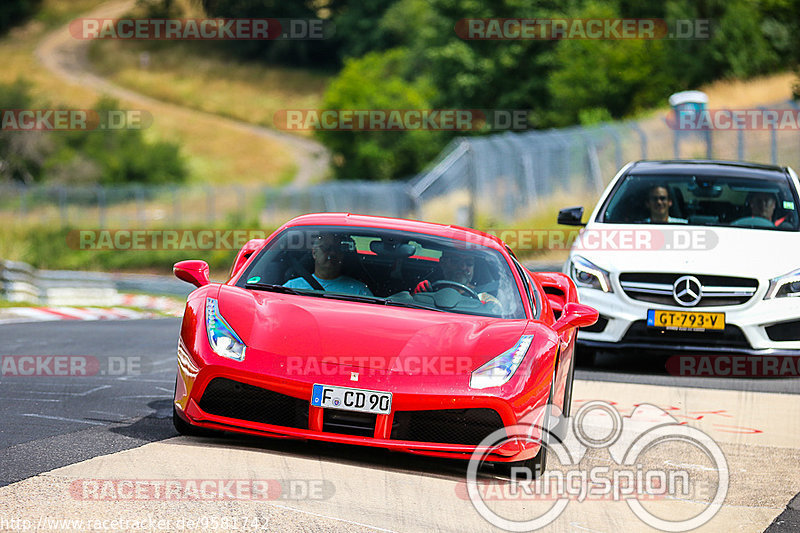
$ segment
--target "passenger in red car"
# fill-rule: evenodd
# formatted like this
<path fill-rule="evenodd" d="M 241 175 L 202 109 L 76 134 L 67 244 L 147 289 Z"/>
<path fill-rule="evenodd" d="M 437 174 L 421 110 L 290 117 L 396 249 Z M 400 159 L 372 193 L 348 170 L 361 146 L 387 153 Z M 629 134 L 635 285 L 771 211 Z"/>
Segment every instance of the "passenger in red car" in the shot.
<path fill-rule="evenodd" d="M 344 255 L 341 239 L 330 233 L 325 233 L 319 235 L 312 245 L 311 250 L 315 266 L 313 276 L 325 291 L 360 295 L 373 296 L 369 288 L 362 282 L 348 276 L 342 275 L 342 270 Z M 302 277 L 288 280 L 283 286 L 299 289 L 315 289 Z"/>

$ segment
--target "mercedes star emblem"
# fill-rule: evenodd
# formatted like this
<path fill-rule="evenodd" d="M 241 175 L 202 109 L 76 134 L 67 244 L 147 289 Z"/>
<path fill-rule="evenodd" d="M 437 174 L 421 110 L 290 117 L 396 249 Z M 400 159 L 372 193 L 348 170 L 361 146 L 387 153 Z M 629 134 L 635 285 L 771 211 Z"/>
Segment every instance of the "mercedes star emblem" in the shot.
<path fill-rule="evenodd" d="M 682 306 L 689 307 L 697 305 L 700 301 L 702 297 L 702 285 L 696 277 L 687 275 L 679 278 L 673 283 L 673 296 L 675 301 Z"/>

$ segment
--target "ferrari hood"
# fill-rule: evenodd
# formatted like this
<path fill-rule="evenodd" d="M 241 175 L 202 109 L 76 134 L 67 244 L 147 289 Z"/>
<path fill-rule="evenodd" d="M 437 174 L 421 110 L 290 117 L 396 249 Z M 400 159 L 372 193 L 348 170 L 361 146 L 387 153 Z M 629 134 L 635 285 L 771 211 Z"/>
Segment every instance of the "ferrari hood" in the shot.
<path fill-rule="evenodd" d="M 248 347 L 267 356 L 318 358 L 326 363 L 385 370 L 425 371 L 425 365 L 458 365 L 467 372 L 515 345 L 526 328 L 527 320 L 507 320 L 396 307 L 307 296 L 291 295 L 260 291 L 249 291 L 224 285 L 219 295 L 219 308 L 222 315 L 239 335 Z"/>
<path fill-rule="evenodd" d="M 646 232 L 641 224 L 633 225 L 597 224 L 591 226 L 591 231 L 597 231 L 601 238 L 595 237 L 584 246 L 578 240 L 572 250 L 572 255 L 580 255 L 602 268 L 615 272 L 653 272 L 724 275 L 731 276 L 773 278 L 800 268 L 800 261 L 795 251 L 800 249 L 800 233 L 783 231 L 736 228 L 687 226 L 657 226 L 652 229 L 652 236 L 646 234 L 654 249 L 637 249 L 635 245 L 620 249 L 614 247 L 624 242 L 614 231 Z"/>

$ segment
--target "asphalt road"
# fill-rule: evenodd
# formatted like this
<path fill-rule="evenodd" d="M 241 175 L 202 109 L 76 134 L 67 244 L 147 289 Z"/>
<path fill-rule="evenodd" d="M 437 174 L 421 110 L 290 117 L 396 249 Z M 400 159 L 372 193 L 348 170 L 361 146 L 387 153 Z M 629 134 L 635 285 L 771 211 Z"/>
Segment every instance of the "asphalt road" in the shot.
<path fill-rule="evenodd" d="M 0 487 L 64 466 L 177 436 L 171 424 L 171 399 L 175 377 L 175 351 L 180 319 L 167 319 L 102 322 L 55 322 L 0 325 L 0 354 L 3 358 L 3 375 L 0 382 Z M 705 389 L 792 394 L 800 394 L 800 380 L 760 379 L 685 378 L 667 375 L 664 365 L 666 358 L 632 354 L 600 354 L 594 368 L 577 368 L 575 379 L 602 382 L 625 384 L 656 385 L 664 390 Z M 421 473 L 449 478 L 463 476 L 463 463 L 410 456 L 369 449 L 353 452 L 352 447 L 253 438 L 231 437 L 227 442 L 233 446 L 302 458 L 311 456 L 335 463 L 365 465 L 376 469 Z M 792 531 L 798 524 L 798 503 L 793 503 L 772 525 L 770 531 Z M 63 373 L 65 368 L 72 368 L 75 375 L 45 375 Z M 787 402 L 798 402 L 798 396 L 786 396 Z"/>

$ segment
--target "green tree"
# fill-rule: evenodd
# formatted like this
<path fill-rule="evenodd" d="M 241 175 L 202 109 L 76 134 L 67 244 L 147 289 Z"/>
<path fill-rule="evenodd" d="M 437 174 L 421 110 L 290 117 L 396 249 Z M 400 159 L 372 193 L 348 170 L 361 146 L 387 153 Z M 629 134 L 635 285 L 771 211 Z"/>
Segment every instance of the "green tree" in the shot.
<path fill-rule="evenodd" d="M 41 5 L 41 0 L 3 0 L 0 4 L 0 35 L 4 34 L 12 27 L 24 21 L 36 13 L 39 9 Z"/>
<path fill-rule="evenodd" d="M 430 109 L 433 88 L 425 77 L 415 77 L 408 71 L 409 59 L 407 49 L 394 49 L 386 52 L 372 52 L 358 59 L 347 60 L 341 73 L 330 85 L 324 97 L 323 108 L 328 109 L 363 110 L 376 109 L 381 110 Z M 382 180 L 404 177 L 416 172 L 440 150 L 446 139 L 441 133 L 415 130 L 407 131 L 333 131 L 321 130 L 316 133 L 320 140 L 332 150 L 336 164 L 335 171 L 337 178 Z"/>
<path fill-rule="evenodd" d="M 142 129 L 127 128 L 123 129 L 82 130 L 58 134 L 63 136 L 64 142 L 60 149 L 48 162 L 50 172 L 57 173 L 64 167 L 71 168 L 83 168 L 79 163 L 90 162 L 96 169 L 96 181 L 103 184 L 123 184 L 127 183 L 156 184 L 174 183 L 183 181 L 187 175 L 186 163 L 181 155 L 178 144 L 166 141 L 147 141 Z M 107 116 L 109 112 L 120 109 L 117 101 L 110 98 L 101 98 L 94 107 L 100 117 Z M 86 181 L 77 176 L 71 176 L 70 180 Z"/>
<path fill-rule="evenodd" d="M 14 181 L 29 184 L 40 179 L 42 174 L 46 159 L 52 151 L 52 144 L 46 134 L 41 132 L 15 131 L 0 129 L 0 179 L 7 181 Z M 0 84 L 0 110 L 28 109 L 32 107 L 32 98 L 30 94 L 30 84 L 19 78 L 16 82 L 9 84 Z"/>
<path fill-rule="evenodd" d="M 606 40 L 573 40 L 560 40 L 556 47 L 554 58 L 555 66 L 548 83 L 554 109 L 551 115 L 552 122 L 558 125 L 568 125 L 578 122 L 582 111 L 593 109 L 606 109 L 612 117 L 621 118 L 634 112 L 663 102 L 674 89 L 673 80 L 666 74 L 667 52 L 664 41 L 636 39 Z M 615 18 L 621 16 L 609 6 L 591 2 L 575 18 Z"/>

